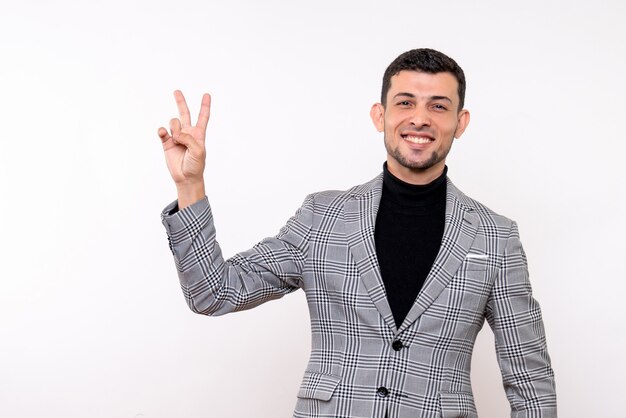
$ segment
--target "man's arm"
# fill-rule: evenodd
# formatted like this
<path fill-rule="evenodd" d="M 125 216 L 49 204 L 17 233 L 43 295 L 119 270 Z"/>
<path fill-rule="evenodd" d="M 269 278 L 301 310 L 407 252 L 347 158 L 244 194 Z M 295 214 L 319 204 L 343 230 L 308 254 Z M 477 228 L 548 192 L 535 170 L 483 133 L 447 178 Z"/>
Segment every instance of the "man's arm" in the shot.
<path fill-rule="evenodd" d="M 175 204 L 175 202 L 163 211 L 163 223 L 167 231 L 178 272 L 182 290 L 190 309 L 197 313 L 208 315 L 220 315 L 231 312 L 249 309 L 267 301 L 279 298 L 301 287 L 301 278 L 307 256 L 312 218 L 313 199 L 310 195 L 296 213 L 280 231 L 276 237 L 264 239 L 251 249 L 236 255 L 228 260 L 224 260 L 216 236 L 212 213 L 207 198 L 203 199 L 172 215 L 168 214 Z"/>
<path fill-rule="evenodd" d="M 170 133 L 163 127 L 157 131 L 162 143 L 168 168 L 177 187 L 178 201 L 171 204 L 161 213 L 177 268 L 182 289 L 190 309 L 200 314 L 217 315 L 251 308 L 269 300 L 276 299 L 298 288 L 306 256 L 312 216 L 312 198 L 308 198 L 303 205 L 276 237 L 263 240 L 251 250 L 238 254 L 229 260 L 224 260 L 219 245 L 216 240 L 212 212 L 205 194 L 203 175 L 205 164 L 205 135 L 210 113 L 210 96 L 206 93 L 202 99 L 200 114 L 195 126 L 191 125 L 188 107 L 181 92 L 177 90 L 174 94 L 181 118 L 170 120 Z"/>
<path fill-rule="evenodd" d="M 539 305 L 533 297 L 528 275 L 526 258 L 519 237 L 517 225 L 512 223 L 501 267 L 493 288 L 487 307 L 486 318 L 495 335 L 496 348 L 505 390 L 511 406 L 511 418 L 557 418 L 557 413 L 554 375 L 547 350 L 544 328 Z"/>

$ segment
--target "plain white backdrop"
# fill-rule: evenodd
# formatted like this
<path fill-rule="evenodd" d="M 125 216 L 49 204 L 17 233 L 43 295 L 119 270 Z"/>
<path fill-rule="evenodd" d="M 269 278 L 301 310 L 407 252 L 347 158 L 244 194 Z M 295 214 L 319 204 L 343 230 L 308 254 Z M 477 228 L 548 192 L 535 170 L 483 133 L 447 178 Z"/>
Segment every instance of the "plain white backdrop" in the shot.
<path fill-rule="evenodd" d="M 450 178 L 466 193 L 519 222 L 536 298 L 541 302 L 557 382 L 560 416 L 570 418 L 622 416 L 626 350 L 624 298 L 624 121 L 626 93 L 626 7 L 622 1 L 392 1 L 107 1 L 27 1 L 3 2 L 0 17 L 0 220 L 0 416 L 65 418 L 290 417 L 310 348 L 308 314 L 302 291 L 248 312 L 217 318 L 194 316 L 184 304 L 159 211 L 176 196 L 155 131 L 177 114 L 171 91 L 182 89 L 196 114 L 202 92 L 212 93 L 213 105 L 208 134 L 207 188 L 224 254 L 231 255 L 276 232 L 311 191 L 345 188 L 367 181 L 380 172 L 385 156 L 382 140 L 367 116 L 372 103 L 378 100 L 383 69 L 400 53 L 419 46 L 439 49 L 461 63 L 468 81 L 466 104 L 473 121 L 448 158 Z M 509 415 L 488 325 L 476 345 L 473 367 L 474 390 L 481 418 L 501 418 Z"/>

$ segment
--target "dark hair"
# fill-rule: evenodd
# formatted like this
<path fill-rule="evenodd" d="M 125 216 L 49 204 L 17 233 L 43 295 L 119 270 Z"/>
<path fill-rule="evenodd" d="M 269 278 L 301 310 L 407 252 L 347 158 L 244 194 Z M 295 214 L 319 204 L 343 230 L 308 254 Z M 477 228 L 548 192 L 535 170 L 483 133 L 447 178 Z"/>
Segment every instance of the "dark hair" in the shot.
<path fill-rule="evenodd" d="M 438 51 L 426 48 L 421 48 L 408 51 L 398 56 L 387 68 L 384 74 L 383 79 L 381 97 L 381 102 L 385 107 L 386 103 L 386 96 L 391 84 L 391 78 L 395 75 L 404 70 L 415 71 L 433 74 L 444 72 L 450 73 L 456 78 L 458 85 L 459 106 L 458 110 L 462 109 L 464 105 L 464 101 L 466 85 L 464 73 L 462 69 L 453 59 Z"/>

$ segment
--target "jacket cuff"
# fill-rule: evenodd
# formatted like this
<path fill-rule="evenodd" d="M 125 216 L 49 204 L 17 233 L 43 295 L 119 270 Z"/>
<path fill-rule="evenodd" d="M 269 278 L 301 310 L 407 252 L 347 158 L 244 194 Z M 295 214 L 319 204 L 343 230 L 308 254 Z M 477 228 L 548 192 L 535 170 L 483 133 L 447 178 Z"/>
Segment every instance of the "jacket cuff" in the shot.
<path fill-rule="evenodd" d="M 207 197 L 204 198 L 181 210 L 178 210 L 178 201 L 174 201 L 165 207 L 161 214 L 162 223 L 166 229 L 170 250 L 174 252 L 173 247 L 186 241 L 200 229 L 210 215 L 210 206 Z"/>

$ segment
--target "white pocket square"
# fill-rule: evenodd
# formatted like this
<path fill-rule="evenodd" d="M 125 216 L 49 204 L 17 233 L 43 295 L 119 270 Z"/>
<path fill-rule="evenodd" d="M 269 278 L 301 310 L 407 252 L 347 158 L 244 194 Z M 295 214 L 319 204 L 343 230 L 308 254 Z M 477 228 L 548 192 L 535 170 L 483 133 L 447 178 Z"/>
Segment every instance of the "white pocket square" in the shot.
<path fill-rule="evenodd" d="M 466 259 L 480 259 L 484 260 L 489 258 L 490 257 L 486 254 L 480 254 L 470 253 L 466 255 Z"/>

